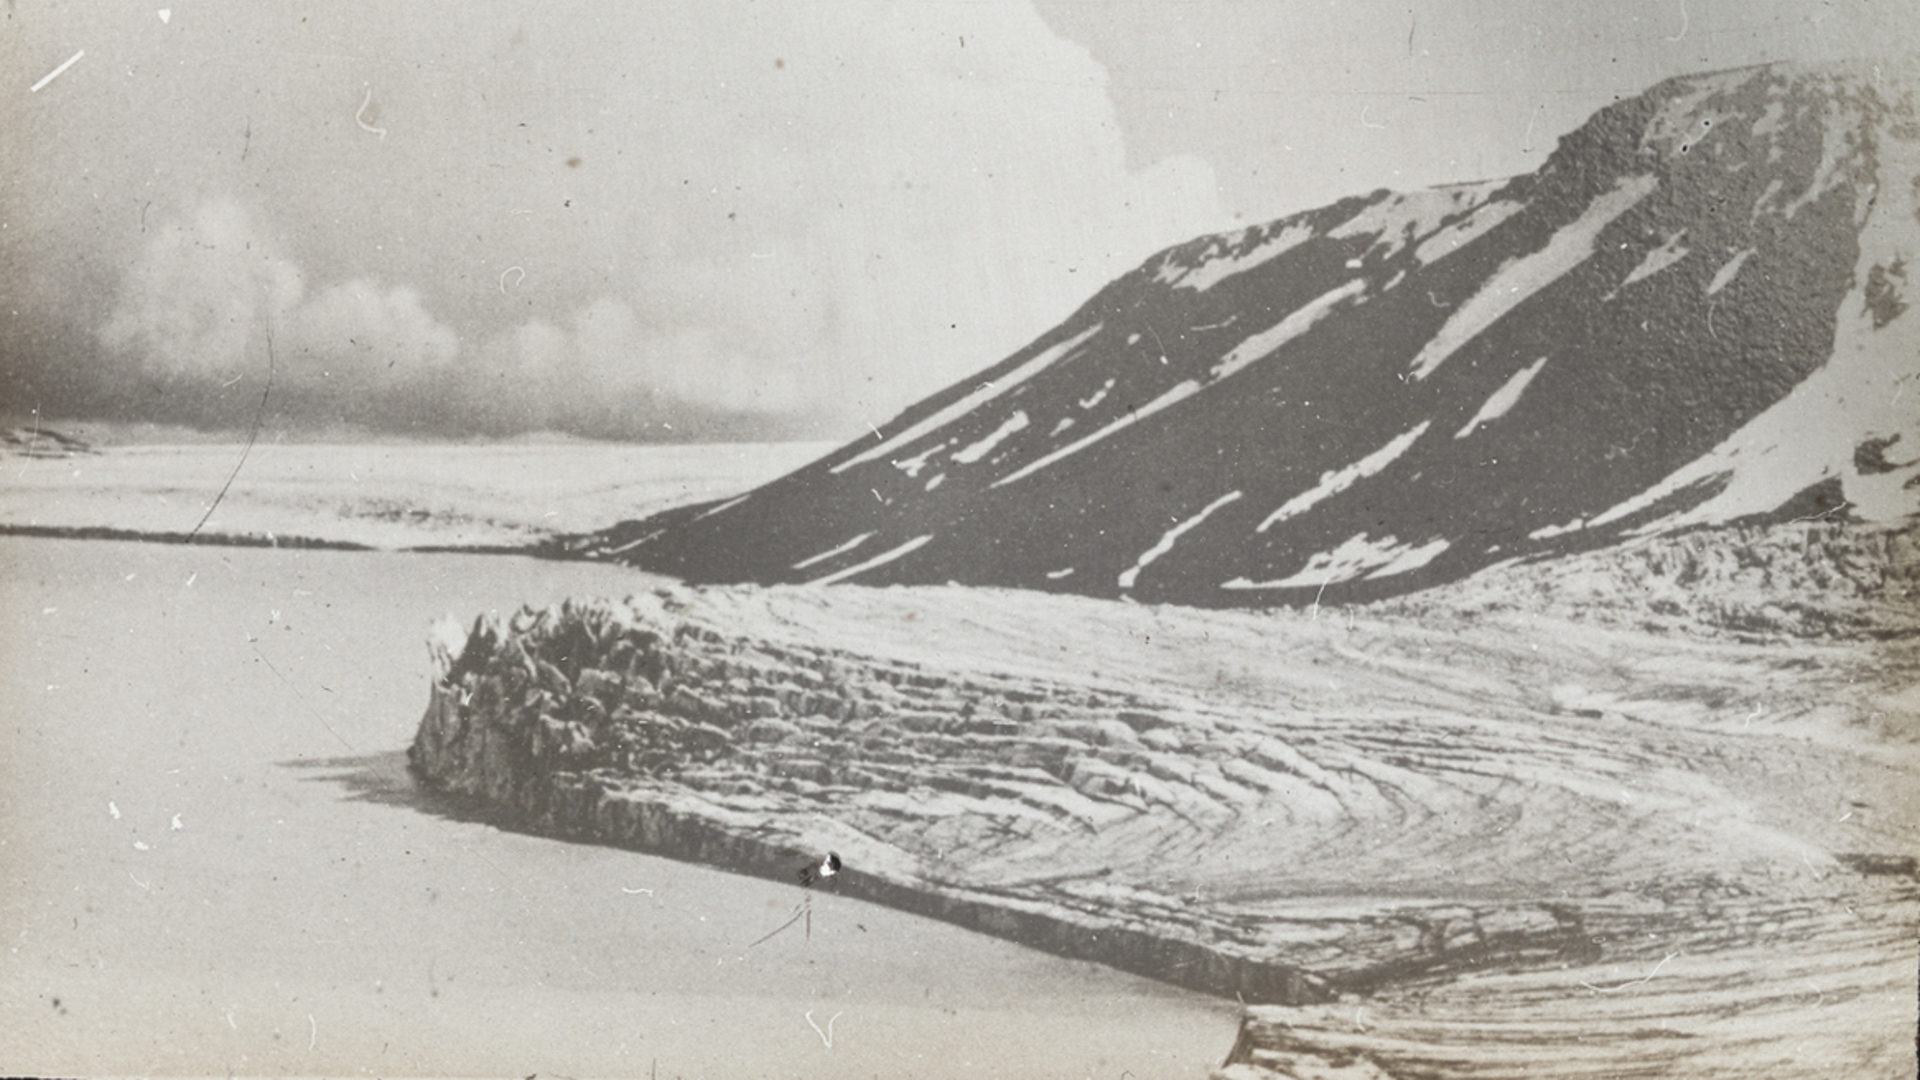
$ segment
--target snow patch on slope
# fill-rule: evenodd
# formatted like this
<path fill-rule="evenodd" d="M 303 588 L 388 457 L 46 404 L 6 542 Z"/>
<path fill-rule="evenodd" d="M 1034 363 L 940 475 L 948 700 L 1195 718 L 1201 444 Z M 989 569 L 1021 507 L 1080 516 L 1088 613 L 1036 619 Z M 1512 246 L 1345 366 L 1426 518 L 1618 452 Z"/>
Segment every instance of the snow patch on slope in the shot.
<path fill-rule="evenodd" d="M 1746 69 L 1692 77 L 1688 90 L 1666 101 L 1644 126 L 1640 144 L 1643 149 L 1662 149 L 1669 156 L 1688 153 L 1705 138 L 1722 115 L 1699 107 L 1710 97 L 1731 93 L 1752 80 L 1764 77 L 1764 72 Z"/>
<path fill-rule="evenodd" d="M 1503 200 L 1481 204 L 1465 219 L 1437 232 L 1420 243 L 1414 253 L 1414 259 L 1422 265 L 1432 265 L 1477 239 L 1525 208 L 1526 203 L 1516 200 Z"/>
<path fill-rule="evenodd" d="M 1204 291 L 1229 278 L 1256 268 L 1314 237 L 1315 231 L 1306 224 L 1293 224 L 1239 255 L 1211 257 L 1190 268 L 1177 266 L 1171 263 L 1162 266 L 1155 277 L 1163 283 L 1195 291 Z M 1241 230 L 1227 245 L 1229 250 L 1238 243 L 1245 243 L 1249 231 Z"/>
<path fill-rule="evenodd" d="M 1141 571 L 1154 561 L 1169 552 L 1182 535 L 1201 524 L 1216 510 L 1243 497 L 1242 492 L 1237 490 L 1220 497 L 1209 504 L 1195 515 L 1181 522 L 1166 532 L 1154 546 L 1139 556 L 1135 564 L 1119 576 L 1118 584 L 1123 589 L 1132 587 Z"/>
<path fill-rule="evenodd" d="M 822 585 L 838 582 L 898 559 L 923 546 L 933 539 L 933 534 L 926 534 L 915 538 L 865 561 L 857 564 L 812 580 L 809 584 Z"/>
<path fill-rule="evenodd" d="M 1192 395 L 1202 388 L 1198 381 L 1189 379 L 1179 383 L 1152 401 L 1072 443 L 1051 452 L 994 482 L 990 487 L 999 487 L 1012 483 L 1112 435 Z"/>
<path fill-rule="evenodd" d="M 1257 582 L 1241 577 L 1221 583 L 1222 589 L 1253 590 L 1320 587 L 1365 578 L 1376 579 L 1411 571 L 1426 565 L 1451 546 L 1445 538 L 1437 538 L 1418 546 L 1403 543 L 1391 535 L 1374 541 L 1364 532 L 1350 538 L 1332 551 L 1315 553 L 1301 570 L 1286 578 Z"/>
<path fill-rule="evenodd" d="M 1367 284 L 1364 278 L 1356 278 L 1341 286 L 1322 294 L 1289 314 L 1273 326 L 1244 340 L 1217 363 L 1210 374 L 1215 381 L 1222 379 L 1240 370 L 1250 363 L 1271 354 L 1288 341 L 1304 333 L 1331 312 L 1338 303 L 1364 292 Z"/>
<path fill-rule="evenodd" d="M 1535 540 L 1544 540 L 1580 531 L 1587 527 L 1587 522 L 1583 519 L 1577 518 L 1572 521 L 1563 524 L 1544 526 L 1529 533 L 1528 538 Z"/>
<path fill-rule="evenodd" d="M 1413 360 L 1410 369 L 1415 380 L 1424 380 L 1455 351 L 1545 287 L 1579 266 L 1594 253 L 1594 241 L 1602 229 L 1653 191 L 1659 183 L 1653 174 L 1622 178 L 1612 190 L 1595 197 L 1577 219 L 1558 230 L 1541 250 L 1507 263 L 1455 311 Z"/>
<path fill-rule="evenodd" d="M 792 569 L 803 569 L 853 549 L 857 547 L 873 536 L 873 532 L 869 531 L 858 535 L 841 544 L 792 564 Z"/>
<path fill-rule="evenodd" d="M 988 436 L 953 454 L 950 459 L 955 463 L 970 464 L 977 462 L 1008 437 L 1029 426 L 1029 419 L 1025 410 L 1018 410 Z"/>
<path fill-rule="evenodd" d="M 1432 421 L 1425 421 L 1400 434 L 1376 451 L 1341 469 L 1323 473 L 1317 485 L 1289 500 L 1271 514 L 1256 527 L 1256 532 L 1264 532 L 1273 525 L 1303 513 L 1320 502 L 1347 489 L 1360 480 L 1377 474 L 1405 453 L 1430 427 Z"/>
<path fill-rule="evenodd" d="M 1445 219 L 1476 208 L 1507 181 L 1497 180 L 1471 184 L 1441 187 L 1405 193 L 1396 193 L 1369 205 L 1352 218 L 1329 231 L 1329 238 L 1340 239 L 1368 235 L 1376 236 L 1377 242 L 1366 254 L 1378 251 L 1380 258 L 1391 258 L 1414 239 L 1425 239 L 1436 233 Z"/>
<path fill-rule="evenodd" d="M 960 399 L 862 453 L 833 466 L 830 471 L 837 475 L 855 466 L 881 458 L 959 418 L 1032 378 L 1070 355 L 1072 351 L 1092 337 L 1102 328 L 1102 324 L 1095 325 L 1043 351 L 997 381 L 985 383 Z"/>
<path fill-rule="evenodd" d="M 1620 284 L 1606 299 L 1611 299 L 1628 286 L 1653 275 L 1677 262 L 1691 252 L 1681 244 L 1687 230 L 1681 229 L 1670 236 L 1659 247 L 1648 253 Z"/>
<path fill-rule="evenodd" d="M 1780 211 L 1781 215 L 1790 220 L 1798 211 L 1816 200 L 1842 180 L 1841 165 L 1865 151 L 1853 141 L 1854 126 L 1844 114 L 1843 107 L 1837 102 L 1829 101 L 1826 105 L 1827 114 L 1821 126 L 1823 143 L 1821 160 L 1807 189 Z"/>
<path fill-rule="evenodd" d="M 701 520 L 724 512 L 746 501 L 749 495 L 744 494 L 728 500 L 697 515 L 694 520 Z"/>
<path fill-rule="evenodd" d="M 1756 253 L 1756 249 L 1749 247 L 1741 250 L 1719 269 L 1707 287 L 1705 295 L 1710 296 L 1716 294 L 1732 281 L 1749 258 Z"/>
<path fill-rule="evenodd" d="M 926 467 L 933 456 L 950 445 L 951 440 L 946 440 L 928 447 L 918 454 L 906 459 L 896 459 L 889 463 L 911 478 L 917 478 Z"/>
<path fill-rule="evenodd" d="M 1533 364 L 1517 372 L 1485 401 L 1479 410 L 1454 436 L 1455 440 L 1464 438 L 1471 434 L 1482 424 L 1505 415 L 1521 398 L 1527 386 L 1543 367 L 1548 358 L 1543 356 Z"/>

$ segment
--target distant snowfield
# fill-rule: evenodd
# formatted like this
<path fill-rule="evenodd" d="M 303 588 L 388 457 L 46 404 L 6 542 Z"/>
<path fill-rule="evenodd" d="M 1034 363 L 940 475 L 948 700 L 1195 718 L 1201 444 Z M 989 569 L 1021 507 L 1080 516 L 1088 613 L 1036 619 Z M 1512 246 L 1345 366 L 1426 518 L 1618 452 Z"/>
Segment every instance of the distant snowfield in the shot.
<path fill-rule="evenodd" d="M 116 446 L 60 458 L 0 458 L 0 528 L 112 529 L 151 534 L 186 534 L 200 525 L 202 535 L 315 540 L 385 549 L 419 546 L 518 546 L 568 532 L 587 531 L 688 503 L 727 499 L 822 456 L 834 443 L 776 443 L 644 446 L 588 443 L 536 444 L 326 444 L 261 442 L 244 454 L 242 444 Z"/>

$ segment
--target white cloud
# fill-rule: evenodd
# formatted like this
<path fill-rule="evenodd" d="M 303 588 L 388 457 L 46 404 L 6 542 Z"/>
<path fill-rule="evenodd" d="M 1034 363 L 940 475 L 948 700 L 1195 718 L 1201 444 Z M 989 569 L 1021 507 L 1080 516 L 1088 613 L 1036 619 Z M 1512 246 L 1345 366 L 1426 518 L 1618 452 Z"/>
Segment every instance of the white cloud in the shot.
<path fill-rule="evenodd" d="M 297 267 L 271 254 L 246 212 L 234 202 L 216 201 L 202 204 L 190 221 L 163 223 L 124 277 L 116 306 L 99 336 L 110 348 L 130 356 L 142 371 L 155 376 L 220 376 L 247 368 L 264 345 L 260 314 L 296 303 L 304 287 Z"/>
<path fill-rule="evenodd" d="M 1223 223 L 1210 169 L 1197 159 L 1171 159 L 1130 171 L 1101 70 L 1082 48 L 1054 35 L 1023 2 L 962 5 L 830 5 L 803 11 L 757 10 L 722 44 L 704 28 L 667 22 L 649 70 L 590 92 L 607 95 L 579 173 L 563 176 L 576 206 L 623 206 L 605 234 L 567 233 L 526 242 L 573 255 L 574 264 L 547 266 L 517 248 L 494 259 L 528 266 L 516 287 L 549 303 L 535 318 L 552 333 L 504 327 L 488 346 L 492 364 L 533 371 L 544 356 L 611 394 L 644 393 L 748 413 L 829 412 L 845 427 L 860 427 L 999 360 L 1062 320 L 1103 285 L 1157 249 Z M 571 280 L 598 276 L 592 292 L 570 298 Z M 599 161 L 618 161 L 608 175 L 594 171 Z"/>
<path fill-rule="evenodd" d="M 418 381 L 450 367 L 460 352 L 456 333 L 425 310 L 417 290 L 404 286 L 387 289 L 367 278 L 338 282 L 309 297 L 303 270 L 277 253 L 282 245 L 256 223 L 255 216 L 230 199 L 203 202 L 188 221 L 164 223 L 125 275 L 114 307 L 99 336 L 104 344 L 148 376 L 226 381 L 265 369 L 271 355 L 275 381 L 290 389 L 321 390 L 350 399 L 394 385 Z"/>
<path fill-rule="evenodd" d="M 369 383 L 419 379 L 450 366 L 460 353 L 457 335 L 425 310 L 416 290 L 403 286 L 383 291 L 379 283 L 363 278 L 335 284 L 311 298 L 276 313 L 276 323 L 286 327 L 291 354 L 307 353 L 331 363 Z"/>
<path fill-rule="evenodd" d="M 532 17 L 521 5 L 480 0 L 474 17 L 449 22 L 423 10 L 356 7 L 297 31 L 273 15 L 236 11 L 166 57 L 153 78 L 181 93 L 179 109 L 132 111 L 111 95 L 69 105 L 129 136 L 82 154 L 63 141 L 29 163 L 35 177 L 87 174 L 100 202 L 35 216 L 27 227 L 72 234 L 7 239 L 52 250 L 99 244 L 99 263 L 131 269 L 101 336 L 121 357 L 177 374 L 239 371 L 262 351 L 263 312 L 291 319 L 283 329 L 342 386 L 384 385 L 442 370 L 520 372 L 558 412 L 607 408 L 608 394 L 653 393 L 764 413 L 834 413 L 856 430 L 1017 350 L 1155 250 L 1225 224 L 1209 166 L 1189 157 L 1130 167 L 1102 69 L 1083 48 L 1053 33 L 1025 0 L 914 3 L 609 5 L 557 0 Z M 97 204 L 131 207 L 141 228 L 179 217 L 160 237 L 85 226 Z M 213 56 L 188 95 L 174 68 Z M 384 139 L 354 122 L 371 94 Z M 242 191 L 247 205 L 205 199 Z"/>
<path fill-rule="evenodd" d="M 540 397 L 546 423 L 564 425 L 570 416 L 601 407 L 633 406 L 638 417 L 641 403 L 679 403 L 713 411 L 768 415 L 794 413 L 813 404 L 794 368 L 766 364 L 735 352 L 720 334 L 693 328 L 656 330 L 643 327 L 630 305 L 615 298 L 602 298 L 575 312 L 565 327 L 534 319 L 492 340 L 485 349 L 484 369 L 513 377 L 523 391 Z"/>
<path fill-rule="evenodd" d="M 540 317 L 558 323 L 592 296 L 621 296 L 634 316 L 633 381 L 669 388 L 692 399 L 760 410 L 792 407 L 836 411 L 847 427 L 860 427 L 997 361 L 1065 318 L 1099 288 L 1158 249 L 1224 223 L 1209 168 L 1196 158 L 1171 159 L 1131 171 L 1101 69 L 1083 48 L 1055 35 L 1023 1 L 993 3 L 752 8 L 722 40 L 706 24 L 669 18 L 647 28 L 653 62 L 615 81 L 545 86 L 554 98 L 577 94 L 599 103 L 577 174 L 534 161 L 504 162 L 527 186 L 499 205 L 570 206 L 606 216 L 558 220 L 556 234 L 529 232 L 505 253 L 472 253 L 497 274 L 507 258 L 528 266 L 524 287 L 553 299 Z M 565 31 L 555 22 L 528 29 L 531 51 Z M 538 209 L 497 226 L 524 229 L 556 216 Z M 580 70 L 597 70 L 590 52 Z"/>

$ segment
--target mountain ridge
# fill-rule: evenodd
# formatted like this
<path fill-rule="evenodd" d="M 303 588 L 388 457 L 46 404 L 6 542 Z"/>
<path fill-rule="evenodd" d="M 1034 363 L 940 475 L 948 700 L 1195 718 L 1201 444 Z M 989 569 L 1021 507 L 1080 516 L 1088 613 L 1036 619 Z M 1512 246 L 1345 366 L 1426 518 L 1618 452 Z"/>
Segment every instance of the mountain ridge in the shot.
<path fill-rule="evenodd" d="M 1165 249 L 1107 286 L 1029 347 L 913 406 L 866 437 L 734 500 L 679 509 L 558 544 L 560 554 L 619 560 L 700 582 L 980 583 L 1211 607 L 1379 599 L 1463 577 L 1507 560 L 1571 553 L 1675 528 L 1821 511 L 1883 521 L 1920 511 L 1920 404 L 1899 402 L 1920 364 L 1920 321 L 1907 314 L 1907 263 L 1920 249 L 1920 136 L 1912 75 L 1864 65 L 1774 66 L 1679 77 L 1597 111 L 1530 175 L 1401 193 L 1383 190 Z"/>

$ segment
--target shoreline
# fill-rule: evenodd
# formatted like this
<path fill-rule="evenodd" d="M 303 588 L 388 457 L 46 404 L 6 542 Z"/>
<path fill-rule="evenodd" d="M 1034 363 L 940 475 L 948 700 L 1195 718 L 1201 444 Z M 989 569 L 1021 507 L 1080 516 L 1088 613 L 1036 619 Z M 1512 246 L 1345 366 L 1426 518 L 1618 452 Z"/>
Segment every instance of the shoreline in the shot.
<path fill-rule="evenodd" d="M 513 555 L 550 559 L 548 541 L 537 541 L 524 545 L 490 544 L 421 544 L 397 547 L 385 547 L 359 542 L 293 534 L 275 534 L 208 532 L 193 533 L 124 529 L 102 526 L 51 526 L 0 524 L 0 535 L 42 539 L 151 543 L 166 545 L 344 551 L 357 552 L 387 552 L 400 554 Z"/>

